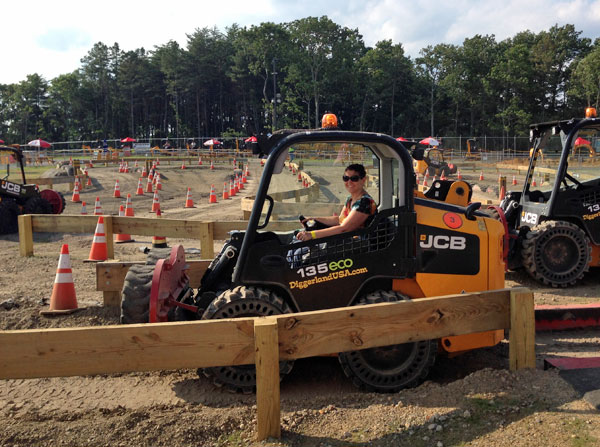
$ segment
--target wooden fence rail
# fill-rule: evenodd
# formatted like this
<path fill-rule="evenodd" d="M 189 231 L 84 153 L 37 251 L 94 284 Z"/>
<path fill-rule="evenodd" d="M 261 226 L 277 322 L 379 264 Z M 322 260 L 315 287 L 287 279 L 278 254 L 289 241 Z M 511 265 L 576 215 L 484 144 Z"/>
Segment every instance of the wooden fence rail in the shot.
<path fill-rule="evenodd" d="M 127 234 L 145 236 L 159 236 L 188 239 L 195 239 L 200 242 L 203 258 L 214 258 L 214 240 L 227 240 L 229 231 L 236 230 L 245 230 L 247 226 L 247 221 L 209 222 L 162 218 L 158 230 L 156 218 L 126 217 L 104 215 L 104 222 L 107 244 L 107 252 L 110 259 L 114 258 L 114 248 L 112 234 Z M 98 220 L 98 216 L 47 215 L 22 215 L 18 217 L 19 231 L 20 255 L 26 257 L 33 256 L 34 252 L 33 241 L 33 232 L 89 233 L 93 234 Z M 270 221 L 268 229 L 274 231 L 291 231 L 298 228 L 300 224 L 296 222 L 286 221 Z"/>
<path fill-rule="evenodd" d="M 505 289 L 493 291 L 419 299 L 394 303 L 386 303 L 266 317 L 80 328 L 0 331 L 0 379 L 49 377 L 255 364 L 257 369 L 257 438 L 280 437 L 280 412 L 278 366 L 279 361 L 416 341 L 497 329 L 510 329 L 510 369 L 535 368 L 534 336 L 535 332 L 533 293 L 526 289 Z"/>

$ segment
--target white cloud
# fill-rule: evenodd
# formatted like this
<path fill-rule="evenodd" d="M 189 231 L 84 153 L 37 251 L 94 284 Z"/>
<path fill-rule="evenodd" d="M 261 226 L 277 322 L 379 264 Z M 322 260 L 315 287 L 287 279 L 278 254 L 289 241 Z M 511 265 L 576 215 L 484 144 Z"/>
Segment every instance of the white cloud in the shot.
<path fill-rule="evenodd" d="M 0 52 L 3 68 L 0 72 L 0 83 L 14 83 L 25 79 L 26 75 L 36 72 L 48 79 L 75 70 L 94 43 L 101 41 L 108 45 L 117 42 L 123 51 L 143 47 L 148 51 L 173 39 L 184 47 L 187 41 L 186 34 L 192 34 L 196 28 L 216 26 L 221 31 L 235 23 L 244 26 L 270 21 L 280 23 L 304 17 L 326 15 L 338 24 L 359 30 L 368 46 L 373 46 L 378 41 L 388 38 L 403 45 L 407 54 L 415 58 L 423 47 L 440 43 L 461 44 L 465 38 L 478 34 L 494 34 L 497 40 L 502 40 L 526 29 L 536 32 L 549 28 L 555 24 L 573 23 L 584 35 L 593 39 L 600 36 L 600 0 L 504 0 L 456 0 L 449 2 L 434 0 L 338 0 L 308 3 L 291 0 L 230 0 L 226 2 L 173 0 L 122 1 L 108 0 L 94 3 L 77 0 L 32 0 L 3 2 L 3 38 L 0 42 Z"/>

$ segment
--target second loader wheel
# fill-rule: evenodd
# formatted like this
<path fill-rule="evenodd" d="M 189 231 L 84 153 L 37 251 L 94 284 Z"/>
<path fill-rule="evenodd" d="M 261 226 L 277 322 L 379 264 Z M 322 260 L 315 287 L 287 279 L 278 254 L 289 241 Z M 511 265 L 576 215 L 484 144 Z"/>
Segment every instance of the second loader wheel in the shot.
<path fill-rule="evenodd" d="M 584 231 L 574 224 L 564 221 L 546 221 L 532 228 L 526 235 L 523 241 L 522 260 L 523 265 L 529 274 L 535 279 L 553 287 L 566 287 L 574 284 L 588 271 L 591 258 L 591 243 Z"/>
<path fill-rule="evenodd" d="M 0 234 L 7 234 L 16 233 L 18 230 L 18 221 L 19 209 L 15 201 L 10 199 L 5 199 L 0 202 Z"/>
<path fill-rule="evenodd" d="M 255 287 L 239 286 L 224 292 L 213 301 L 203 314 L 202 319 L 217 319 L 275 315 L 287 313 L 292 313 L 291 309 L 283 299 L 271 291 Z M 225 388 L 230 391 L 251 394 L 256 388 L 256 370 L 254 364 L 245 366 L 229 366 L 205 368 L 198 371 L 214 381 L 216 385 Z M 289 373 L 293 365 L 293 361 L 283 361 L 279 363 L 280 378 Z"/>
<path fill-rule="evenodd" d="M 438 344 L 437 340 L 427 340 L 415 342 L 339 353 L 339 360 L 346 376 L 350 378 L 356 386 L 367 391 L 386 392 L 396 392 L 400 389 L 417 386 L 427 377 L 429 370 L 434 365 Z M 376 291 L 365 296 L 358 301 L 356 305 L 360 305 L 407 300 L 406 297 L 395 291 Z"/>
<path fill-rule="evenodd" d="M 52 214 L 52 205 L 41 197 L 33 197 L 28 199 L 24 206 L 23 210 L 23 214 Z"/>

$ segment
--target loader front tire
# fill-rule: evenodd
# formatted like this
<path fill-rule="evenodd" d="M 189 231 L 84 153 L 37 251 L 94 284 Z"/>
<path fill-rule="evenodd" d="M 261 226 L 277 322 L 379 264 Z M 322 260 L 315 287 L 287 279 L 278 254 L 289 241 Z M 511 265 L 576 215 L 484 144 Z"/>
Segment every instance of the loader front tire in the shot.
<path fill-rule="evenodd" d="M 203 320 L 276 315 L 293 312 L 284 300 L 272 291 L 255 287 L 238 286 L 222 293 L 210 304 L 202 316 Z M 254 365 L 245 365 L 243 366 L 226 366 L 201 369 L 197 372 L 209 378 L 218 386 L 224 388 L 229 391 L 247 394 L 254 392 L 256 385 L 256 370 Z M 291 371 L 293 365 L 293 361 L 280 361 L 279 366 L 280 379 Z"/>
<path fill-rule="evenodd" d="M 438 344 L 437 340 L 425 340 L 412 343 L 407 343 L 339 353 L 338 357 L 344 372 L 352 381 L 354 385 L 367 391 L 384 392 L 396 392 L 401 389 L 416 386 L 424 381 L 435 361 Z M 360 305 L 408 300 L 409 299 L 396 291 L 377 291 L 366 295 L 355 304 Z"/>

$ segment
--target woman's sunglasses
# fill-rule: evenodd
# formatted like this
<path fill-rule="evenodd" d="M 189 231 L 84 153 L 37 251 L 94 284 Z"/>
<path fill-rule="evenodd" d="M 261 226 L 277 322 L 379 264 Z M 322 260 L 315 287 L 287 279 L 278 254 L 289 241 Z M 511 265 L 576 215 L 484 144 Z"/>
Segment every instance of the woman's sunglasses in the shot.
<path fill-rule="evenodd" d="M 350 181 L 354 182 L 358 182 L 359 181 L 361 177 L 358 175 L 349 176 L 343 175 L 342 178 L 344 182 Z"/>

